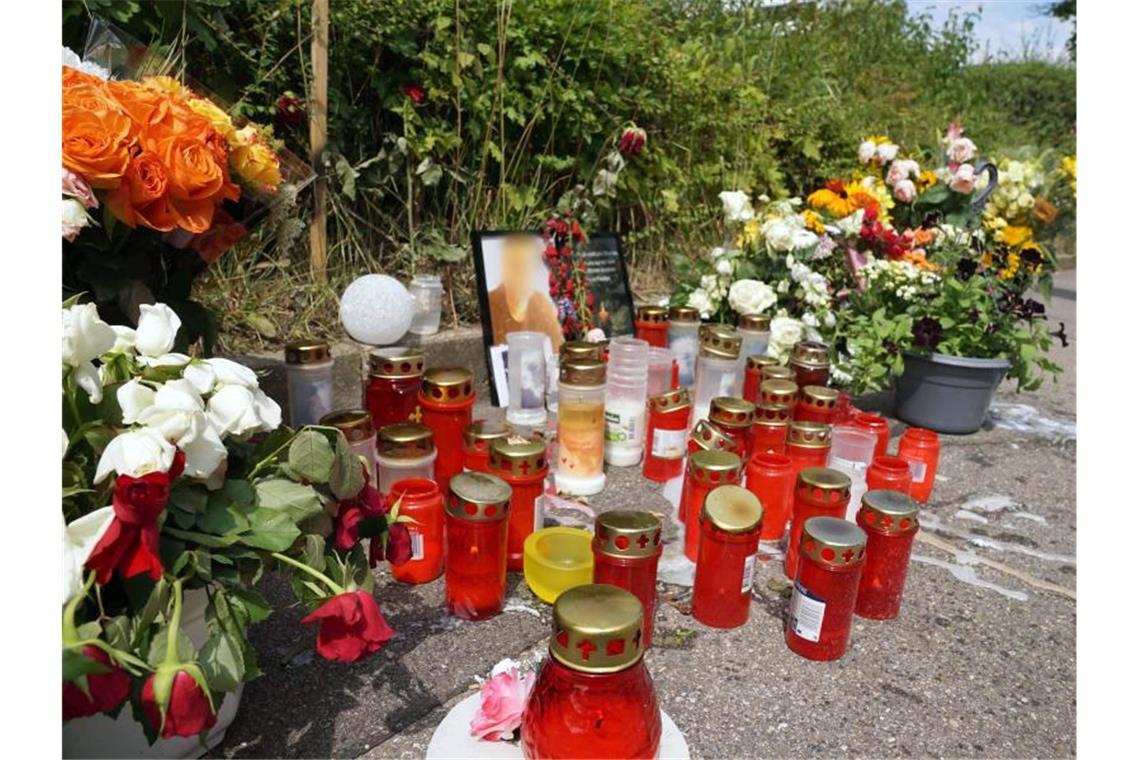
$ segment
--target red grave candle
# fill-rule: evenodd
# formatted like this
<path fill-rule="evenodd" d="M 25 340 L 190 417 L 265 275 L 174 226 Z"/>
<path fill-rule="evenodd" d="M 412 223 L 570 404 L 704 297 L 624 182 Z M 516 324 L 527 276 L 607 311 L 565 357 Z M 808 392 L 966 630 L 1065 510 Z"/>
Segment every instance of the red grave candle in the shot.
<path fill-rule="evenodd" d="M 805 421 L 826 424 L 833 424 L 835 419 L 835 409 L 840 393 L 834 389 L 823 386 L 808 385 L 800 388 L 793 412 L 794 419 L 798 421 Z"/>
<path fill-rule="evenodd" d="M 389 424 L 404 423 L 415 419 L 417 397 L 425 364 L 424 355 L 421 351 L 402 347 L 389 347 L 372 350 L 369 356 L 369 379 L 364 391 L 364 403 L 372 418 L 374 426 L 378 429 Z"/>
<path fill-rule="evenodd" d="M 463 471 L 488 472 L 489 447 L 493 441 L 507 438 L 511 432 L 504 422 L 493 422 L 488 420 L 480 419 L 472 422 L 464 431 L 463 463 Z"/>
<path fill-rule="evenodd" d="M 733 441 L 732 451 L 738 455 L 742 461 L 747 461 L 751 452 L 751 430 L 756 410 L 755 404 L 742 399 L 730 397 L 715 397 L 710 401 L 709 421 Z"/>
<path fill-rule="evenodd" d="M 734 440 L 725 434 L 716 426 L 711 424 L 706 420 L 700 420 L 694 426 L 689 437 L 687 450 L 690 455 L 701 450 L 715 450 L 730 451 L 734 445 Z"/>
<path fill-rule="evenodd" d="M 508 516 L 512 488 L 501 479 L 487 473 L 458 473 L 451 479 L 450 490 L 445 509 L 445 596 L 448 613 L 469 620 L 482 620 L 498 614 L 502 609 L 505 597 L 507 562 Z"/>
<path fill-rule="evenodd" d="M 651 646 L 656 597 L 656 579 L 658 562 L 663 549 L 660 518 L 648 512 L 625 510 L 613 510 L 598 515 L 595 522 L 595 535 L 592 545 L 594 560 L 593 583 L 608 584 L 630 591 L 641 602 L 643 613 L 643 628 L 642 645 L 647 649 Z"/>
<path fill-rule="evenodd" d="M 798 388 L 792 380 L 772 377 L 763 380 L 760 386 L 760 405 L 765 406 L 782 406 L 790 409 L 794 406 L 798 393 Z M 787 371 L 785 367 L 767 367 L 762 371 L 768 375 L 779 370 Z"/>
<path fill-rule="evenodd" d="M 635 337 L 647 341 L 652 347 L 668 348 L 668 311 L 667 307 L 651 306 L 642 306 L 637 308 L 637 313 L 635 323 Z"/>
<path fill-rule="evenodd" d="M 792 512 L 795 484 L 795 476 L 790 458 L 782 454 L 756 453 L 749 461 L 746 468 L 745 486 L 761 501 L 764 512 L 759 535 L 760 540 L 770 541 L 782 538 Z"/>
<path fill-rule="evenodd" d="M 897 617 L 900 609 L 913 540 L 918 530 L 918 505 L 909 497 L 896 491 L 870 490 L 863 497 L 860 509 L 856 516 L 856 523 L 867 535 L 865 564 L 860 578 L 855 613 L 861 617 L 873 619 L 891 619 Z"/>
<path fill-rule="evenodd" d="M 648 411 L 647 434 L 643 464 L 643 476 L 660 483 L 683 474 L 687 441 L 688 419 L 691 412 L 691 401 L 687 389 L 679 389 L 650 397 L 648 401 Z"/>
<path fill-rule="evenodd" d="M 688 474 L 681 493 L 680 508 L 685 513 L 685 554 L 692 561 L 697 562 L 700 534 L 700 514 L 707 495 L 713 489 L 719 486 L 729 484 L 736 485 L 740 482 L 742 463 L 738 456 L 728 451 L 699 451 L 692 454 L 689 459 Z"/>
<path fill-rule="evenodd" d="M 760 404 L 759 392 L 764 368 L 771 366 L 778 366 L 778 360 L 772 357 L 761 355 L 751 355 L 746 357 L 742 393 L 742 398 L 755 404 Z"/>
<path fill-rule="evenodd" d="M 878 457 L 886 455 L 888 445 L 890 437 L 890 430 L 888 421 L 882 415 L 872 412 L 856 411 L 851 422 L 856 426 L 870 430 L 877 435 L 874 457 Z"/>
<path fill-rule="evenodd" d="M 750 491 L 735 485 L 719 486 L 710 492 L 703 506 L 700 521 L 701 533 L 693 588 L 692 609 L 693 617 L 712 628 L 735 628 L 747 622 L 754 576 L 755 560 L 763 511 L 759 499 Z"/>
<path fill-rule="evenodd" d="M 826 465 L 830 451 L 831 427 L 820 423 L 794 421 L 789 425 L 784 453 L 792 459 L 793 469 L 796 474 L 808 467 L 822 467 Z"/>
<path fill-rule="evenodd" d="M 444 560 L 443 517 L 443 497 L 435 481 L 419 478 L 398 480 L 388 493 L 388 504 L 393 504 L 400 499 L 399 515 L 412 518 L 415 523 L 405 523 L 410 535 L 412 550 L 411 559 L 399 566 L 391 565 L 391 572 L 394 579 L 402 583 L 419 584 L 431 582 L 442 575 Z"/>
<path fill-rule="evenodd" d="M 861 529 L 852 523 L 833 517 L 814 517 L 805 523 L 800 549 L 803 559 L 798 568 L 791 599 L 784 638 L 789 649 L 806 658 L 814 660 L 836 660 L 845 653 L 858 592 L 860 577 L 864 565 L 866 536 Z"/>
<path fill-rule="evenodd" d="M 909 496 L 911 488 L 910 467 L 907 460 L 897 456 L 883 455 L 885 456 L 875 456 L 866 473 L 867 490 L 887 490 L 896 491 Z"/>
<path fill-rule="evenodd" d="M 935 432 L 921 428 L 908 428 L 901 436 L 897 454 L 909 462 L 911 475 L 911 497 L 921 503 L 925 503 L 929 500 L 938 466 L 940 447 L 939 438 Z"/>
<path fill-rule="evenodd" d="M 553 607 L 554 630 L 547 659 L 539 671 L 521 720 L 521 750 L 525 758 L 654 758 L 658 752 L 662 728 L 656 694 L 643 658 L 642 608 L 636 597 L 627 591 L 608 584 L 590 584 L 569 589 L 559 596 Z"/>
<path fill-rule="evenodd" d="M 812 467 L 804 470 L 798 474 L 793 502 L 791 529 L 785 559 L 785 572 L 789 579 L 794 579 L 796 575 L 801 536 L 805 522 L 812 517 L 823 516 L 843 518 L 850 498 L 851 481 L 848 475 L 840 471 L 823 467 Z"/>
<path fill-rule="evenodd" d="M 535 440 L 515 442 L 505 438 L 496 440 L 491 444 L 489 460 L 489 473 L 505 481 L 511 486 L 510 514 L 508 520 L 508 530 L 507 569 L 514 571 L 523 571 L 523 545 L 529 535 L 542 527 L 544 516 L 543 504 L 545 479 L 548 473 L 545 442 Z"/>
<path fill-rule="evenodd" d="M 751 432 L 753 454 L 760 453 L 768 453 L 785 454 L 788 427 L 791 421 L 791 411 L 787 406 L 767 404 L 757 407 Z"/>
<path fill-rule="evenodd" d="M 830 359 L 828 345 L 815 341 L 805 340 L 795 344 L 788 362 L 788 367 L 794 371 L 796 384 L 801 387 L 810 386 L 827 386 L 830 376 Z"/>
<path fill-rule="evenodd" d="M 423 424 L 431 429 L 437 452 L 435 464 L 435 478 L 442 492 L 447 491 L 450 478 L 463 470 L 463 456 L 464 432 L 472 421 L 472 408 L 475 402 L 475 394 L 472 375 L 469 370 L 461 368 L 436 368 L 425 372 L 420 390 L 417 395 Z"/>

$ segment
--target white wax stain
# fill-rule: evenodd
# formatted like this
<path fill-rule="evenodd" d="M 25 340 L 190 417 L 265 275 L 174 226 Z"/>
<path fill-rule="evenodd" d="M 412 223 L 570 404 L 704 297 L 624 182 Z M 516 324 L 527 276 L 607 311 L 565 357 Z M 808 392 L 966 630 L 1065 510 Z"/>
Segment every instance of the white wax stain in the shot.
<path fill-rule="evenodd" d="M 959 510 L 954 514 L 954 518 L 959 519 L 972 521 L 984 524 L 988 524 L 988 519 L 985 517 L 963 509 L 964 510 Z"/>
<path fill-rule="evenodd" d="M 512 599 L 507 599 L 501 612 L 520 612 L 532 615 L 537 618 L 541 619 L 542 615 L 540 611 L 526 604 L 520 600 Z"/>
<path fill-rule="evenodd" d="M 929 556 L 912 554 L 910 560 L 923 564 L 932 565 L 947 570 L 952 576 L 968 585 L 994 591 L 1008 598 L 1022 602 L 1027 601 L 1028 597 L 1025 593 L 1004 587 L 978 577 L 973 564 L 963 564 L 953 563 Z M 961 558 L 961 553 L 955 556 Z"/>
<path fill-rule="evenodd" d="M 695 564 L 685 556 L 683 549 L 684 543 L 682 539 L 672 543 L 667 543 L 659 560 L 657 578 L 661 582 L 690 587 L 692 586 L 695 570 Z"/>
<path fill-rule="evenodd" d="M 1042 525 L 1048 525 L 1047 521 L 1044 517 L 1025 511 L 1017 511 L 1009 513 L 1009 517 L 1024 519 L 1036 522 Z"/>
<path fill-rule="evenodd" d="M 989 412 L 989 417 L 996 427 L 1048 438 L 1057 441 L 1076 440 L 1076 423 L 1072 420 L 1056 420 L 1043 416 L 1037 408 L 1026 404 L 1004 403 L 992 403 Z"/>
<path fill-rule="evenodd" d="M 924 528 L 961 538 L 976 546 L 991 549 L 996 551 L 1014 553 L 1032 557 L 1044 561 L 1074 566 L 1076 565 L 1075 557 L 1071 556 L 1041 552 L 1019 544 L 1001 541 L 945 525 L 941 521 L 936 515 L 924 511 L 920 519 L 920 523 Z"/>
<path fill-rule="evenodd" d="M 1008 509 L 1018 505 L 1010 496 L 997 494 L 999 495 L 986 495 L 972 498 L 962 505 L 963 509 L 975 512 L 996 512 Z"/>

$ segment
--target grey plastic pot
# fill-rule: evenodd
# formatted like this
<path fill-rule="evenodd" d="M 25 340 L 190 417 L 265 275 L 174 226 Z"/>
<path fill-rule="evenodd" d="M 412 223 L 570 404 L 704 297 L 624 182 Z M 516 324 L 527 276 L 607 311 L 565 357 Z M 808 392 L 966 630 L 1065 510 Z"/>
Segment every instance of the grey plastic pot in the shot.
<path fill-rule="evenodd" d="M 907 423 L 943 433 L 965 434 L 977 431 L 983 423 L 995 391 L 1011 365 L 1007 360 L 960 357 L 937 354 L 925 356 L 909 352 L 904 356 L 905 370 L 896 383 L 896 416 Z"/>

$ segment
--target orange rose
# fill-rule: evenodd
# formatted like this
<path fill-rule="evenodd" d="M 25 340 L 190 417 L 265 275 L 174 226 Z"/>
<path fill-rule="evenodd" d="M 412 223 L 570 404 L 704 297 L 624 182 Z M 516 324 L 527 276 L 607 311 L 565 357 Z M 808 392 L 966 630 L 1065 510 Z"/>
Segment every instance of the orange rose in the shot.
<path fill-rule="evenodd" d="M 158 152 L 169 172 L 169 195 L 172 205 L 181 217 L 180 227 L 190 232 L 201 233 L 210 227 L 216 205 L 232 192 L 227 186 L 225 175 L 215 158 L 213 151 L 204 142 L 184 134 L 175 134 L 157 145 Z"/>
<path fill-rule="evenodd" d="M 133 228 L 140 224 L 161 231 L 169 231 L 178 226 L 180 218 L 167 197 L 168 184 L 168 173 L 162 161 L 156 154 L 144 150 L 132 159 L 118 188 L 108 194 L 106 201 L 108 206 L 120 221 Z"/>
<path fill-rule="evenodd" d="M 64 90 L 78 84 L 103 84 L 104 80 L 76 69 L 69 66 L 62 66 L 62 85 Z"/>
<path fill-rule="evenodd" d="M 108 94 L 115 100 L 124 112 L 132 118 L 142 129 L 161 122 L 167 118 L 171 107 L 170 98 L 158 92 L 131 81 L 115 81 L 106 83 Z"/>
<path fill-rule="evenodd" d="M 121 178 L 127 167 L 135 141 L 131 120 L 116 110 L 109 110 L 99 113 L 76 108 L 66 108 L 63 112 L 62 147 L 62 162 L 64 167 L 84 178 L 93 187 L 99 189 L 112 189 L 118 187 Z"/>
<path fill-rule="evenodd" d="M 245 181 L 264 191 L 275 192 L 282 181 L 278 156 L 274 152 L 262 139 L 255 126 L 249 125 L 236 132 L 237 144 L 232 148 L 231 161 L 235 172 Z"/>
<path fill-rule="evenodd" d="M 97 116 L 102 117 L 109 113 L 123 113 L 118 104 L 109 94 L 103 82 L 99 81 L 95 83 L 80 83 L 64 89 L 62 95 L 62 107 L 64 111 L 71 110 L 80 110 L 89 112 Z"/>

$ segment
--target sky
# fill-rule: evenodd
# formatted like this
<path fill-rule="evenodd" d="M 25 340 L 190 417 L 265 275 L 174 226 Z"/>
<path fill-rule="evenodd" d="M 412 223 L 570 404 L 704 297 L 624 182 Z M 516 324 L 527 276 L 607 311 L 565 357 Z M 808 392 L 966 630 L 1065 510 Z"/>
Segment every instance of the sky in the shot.
<path fill-rule="evenodd" d="M 959 13 L 981 10 L 981 16 L 974 29 L 982 49 L 975 54 L 976 58 L 984 57 L 987 50 L 992 57 L 1002 52 L 1018 58 L 1027 43 L 1045 56 L 1068 58 L 1064 47 L 1072 29 L 1071 22 L 1061 22 L 1043 14 L 1050 0 L 906 0 L 911 13 L 930 12 L 935 26 L 941 25 L 951 9 L 958 9 Z"/>

